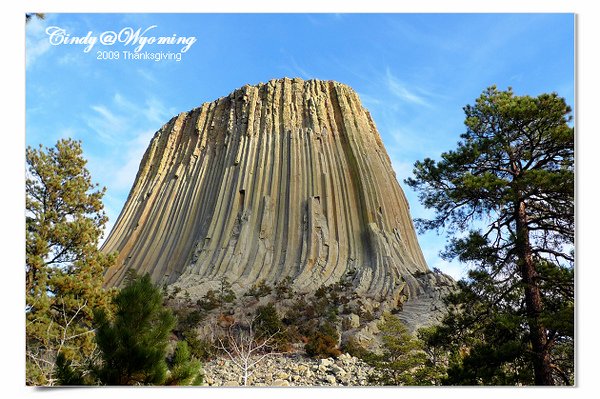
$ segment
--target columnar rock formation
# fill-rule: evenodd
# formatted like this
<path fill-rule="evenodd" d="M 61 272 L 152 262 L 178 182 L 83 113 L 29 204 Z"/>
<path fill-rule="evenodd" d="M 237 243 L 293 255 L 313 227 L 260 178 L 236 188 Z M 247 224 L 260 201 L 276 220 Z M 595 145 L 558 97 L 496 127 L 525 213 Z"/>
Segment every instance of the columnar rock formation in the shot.
<path fill-rule="evenodd" d="M 119 252 L 117 265 L 106 272 L 106 283 L 110 286 L 120 285 L 128 269 L 150 274 L 158 284 L 174 284 L 192 291 L 194 287 L 205 287 L 225 276 L 240 289 L 262 280 L 272 283 L 290 276 L 297 290 L 309 290 L 347 278 L 353 281 L 357 291 L 365 297 L 398 299 L 401 292 L 412 297 L 424 289 L 422 282 L 413 276 L 429 272 L 413 229 L 407 201 L 397 181 L 389 158 L 369 112 L 362 107 L 359 97 L 350 87 L 332 81 L 281 79 L 253 86 L 245 86 L 220 99 L 174 117 L 155 134 L 144 156 L 127 201 L 103 249 Z"/>

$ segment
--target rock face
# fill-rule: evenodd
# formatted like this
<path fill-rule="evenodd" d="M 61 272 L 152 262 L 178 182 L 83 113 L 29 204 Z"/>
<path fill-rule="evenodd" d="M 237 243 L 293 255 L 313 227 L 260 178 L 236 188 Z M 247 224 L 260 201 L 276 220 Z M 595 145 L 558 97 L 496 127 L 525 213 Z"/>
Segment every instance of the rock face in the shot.
<path fill-rule="evenodd" d="M 224 97 L 174 117 L 155 134 L 144 156 L 127 201 L 103 248 L 106 252 L 119 251 L 117 265 L 106 272 L 107 286 L 120 286 L 128 269 L 150 274 L 158 284 L 174 284 L 198 297 L 225 276 L 238 289 L 246 289 L 262 279 L 271 284 L 291 276 L 295 290 L 309 291 L 345 278 L 352 281 L 358 293 L 367 297 L 397 301 L 427 293 L 427 283 L 414 277 L 429 272 L 414 231 L 407 201 L 397 181 L 388 156 L 369 112 L 363 107 L 357 94 L 348 86 L 331 81 L 291 79 L 286 78 L 252 86 L 245 86 Z"/>

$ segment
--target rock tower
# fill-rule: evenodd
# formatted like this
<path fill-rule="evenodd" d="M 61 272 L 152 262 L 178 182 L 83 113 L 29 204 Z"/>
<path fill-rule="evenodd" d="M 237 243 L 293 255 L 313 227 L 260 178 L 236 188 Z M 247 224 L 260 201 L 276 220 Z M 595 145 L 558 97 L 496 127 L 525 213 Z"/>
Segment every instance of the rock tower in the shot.
<path fill-rule="evenodd" d="M 289 276 L 296 290 L 308 291 L 349 278 L 360 295 L 382 301 L 398 301 L 423 294 L 436 281 L 419 278 L 430 273 L 418 243 L 409 212 L 409 205 L 398 182 L 375 124 L 356 93 L 348 86 L 332 81 L 289 79 L 285 78 L 238 89 L 229 95 L 174 117 L 155 134 L 143 157 L 135 181 L 122 211 L 102 250 L 119 252 L 117 264 L 105 276 L 107 286 L 120 286 L 128 269 L 150 274 L 158 284 L 174 284 L 199 297 L 224 276 L 239 289 L 246 289 L 261 280 L 273 284 Z"/>

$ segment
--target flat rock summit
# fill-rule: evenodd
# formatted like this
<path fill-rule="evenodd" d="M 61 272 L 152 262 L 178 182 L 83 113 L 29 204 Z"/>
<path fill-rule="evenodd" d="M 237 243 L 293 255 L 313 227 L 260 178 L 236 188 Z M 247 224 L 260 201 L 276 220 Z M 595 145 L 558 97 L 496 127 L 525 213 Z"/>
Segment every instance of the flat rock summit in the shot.
<path fill-rule="evenodd" d="M 106 286 L 121 286 L 128 269 L 149 274 L 156 283 L 178 286 L 194 297 L 199 297 L 225 277 L 239 290 L 244 290 L 262 280 L 272 284 L 289 277 L 296 291 L 309 291 L 346 279 L 361 296 L 394 305 L 404 304 L 418 312 L 427 312 L 427 301 L 414 302 L 418 298 L 437 298 L 439 288 L 453 283 L 449 277 L 429 270 L 417 241 L 406 198 L 398 182 L 375 124 L 356 93 L 348 86 L 332 81 L 292 79 L 285 78 L 240 88 L 226 96 L 174 117 L 155 134 L 143 157 L 133 186 L 123 209 L 103 247 L 106 252 L 118 251 L 117 264 L 106 272 Z"/>

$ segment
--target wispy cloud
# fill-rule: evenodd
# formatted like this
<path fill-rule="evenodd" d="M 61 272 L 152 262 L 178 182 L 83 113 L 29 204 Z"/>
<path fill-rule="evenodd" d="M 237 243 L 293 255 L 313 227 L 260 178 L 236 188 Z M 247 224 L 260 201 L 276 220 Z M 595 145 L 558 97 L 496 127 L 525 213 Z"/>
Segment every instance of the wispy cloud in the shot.
<path fill-rule="evenodd" d="M 433 232 L 429 232 L 419 237 L 419 242 L 426 261 L 430 269 L 436 268 L 451 276 L 456 280 L 466 277 L 467 273 L 470 268 L 469 265 L 460 262 L 456 260 L 448 261 L 441 258 L 440 253 L 444 248 L 443 240 Z"/>
<path fill-rule="evenodd" d="M 36 18 L 32 18 L 26 26 L 26 69 L 29 69 L 35 62 L 39 58 L 47 52 L 51 47 L 47 34 L 45 32 L 46 27 L 48 24 L 48 20 L 43 20 Z"/>
<path fill-rule="evenodd" d="M 145 101 L 145 106 L 142 110 L 143 115 L 152 123 L 164 123 L 174 112 L 170 110 L 159 100 L 155 98 L 150 98 Z"/>
<path fill-rule="evenodd" d="M 82 121 L 102 144 L 102 152 L 90 151 L 89 156 L 90 169 L 101 184 L 110 187 L 107 196 L 111 195 L 116 198 L 125 197 L 133 182 L 143 155 L 154 133 L 176 112 L 154 97 L 147 98 L 144 103 L 138 104 L 117 91 L 108 102 L 90 106 L 89 111 L 80 117 Z M 118 212 L 123 203 L 113 203 L 107 210 L 108 217 L 112 220 L 118 216 Z M 67 129 L 69 133 L 75 129 Z"/>
<path fill-rule="evenodd" d="M 137 71 L 138 75 L 142 77 L 148 81 L 152 83 L 156 83 L 157 81 L 156 77 L 149 71 L 145 69 L 141 68 L 140 67 Z"/>
<path fill-rule="evenodd" d="M 165 106 L 163 102 L 154 97 L 150 97 L 140 104 L 133 101 L 121 93 L 117 92 L 107 102 L 90 106 L 89 112 L 81 116 L 82 120 L 103 144 L 101 152 L 89 151 L 88 156 L 90 170 L 100 184 L 108 187 L 106 198 L 107 205 L 106 211 L 112 226 L 117 217 L 124 200 L 133 183 L 138 170 L 141 159 L 153 135 L 170 117 L 176 113 L 174 109 Z"/>
<path fill-rule="evenodd" d="M 114 173 L 114 179 L 111 185 L 118 190 L 129 189 L 132 185 L 138 170 L 141 159 L 154 133 L 152 130 L 138 132 L 137 135 L 123 146 L 123 150 L 125 154 L 124 161 L 116 170 Z"/>
<path fill-rule="evenodd" d="M 140 129 L 144 131 L 151 128 L 159 129 L 157 128 L 176 112 L 172 109 L 167 107 L 159 100 L 153 97 L 147 98 L 143 104 L 136 104 L 126 98 L 118 92 L 114 94 L 111 102 L 104 104 L 98 104 L 90 106 L 91 112 L 82 116 L 83 122 L 103 141 L 110 145 L 119 145 L 124 143 L 129 137 L 136 137 Z"/>
<path fill-rule="evenodd" d="M 291 68 L 292 73 L 304 79 L 310 79 L 314 76 L 312 74 L 308 72 L 302 67 L 297 63 L 294 57 L 291 57 Z M 294 77 L 296 76 L 291 76 Z"/>
<path fill-rule="evenodd" d="M 140 107 L 137 106 L 132 102 L 126 99 L 121 93 L 117 92 L 113 97 L 114 104 L 121 112 L 125 112 L 129 113 L 132 112 L 136 112 L 134 111 Z"/>
<path fill-rule="evenodd" d="M 315 75 L 311 73 L 304 67 L 298 64 L 294 56 L 290 55 L 282 48 L 282 52 L 287 59 L 286 64 L 280 67 L 285 71 L 286 74 L 291 74 L 287 77 L 299 77 L 306 80 L 311 79 L 315 77 Z"/>
<path fill-rule="evenodd" d="M 367 94 L 361 93 L 357 93 L 362 103 L 364 103 L 368 105 L 380 105 L 382 104 L 382 100 L 373 96 Z"/>
<path fill-rule="evenodd" d="M 121 112 L 125 112 L 129 115 L 139 116 L 144 118 L 149 122 L 153 124 L 162 124 L 173 115 L 176 111 L 165 106 L 162 101 L 158 100 L 157 98 L 151 97 L 145 100 L 143 106 L 137 105 L 128 100 L 119 93 L 116 93 L 113 99 L 115 104 Z"/>
<path fill-rule="evenodd" d="M 390 152 L 390 158 L 393 170 L 396 174 L 396 177 L 399 183 L 402 183 L 405 178 L 412 176 L 413 164 L 401 159 L 396 153 Z"/>
<path fill-rule="evenodd" d="M 116 115 L 104 105 L 93 105 L 90 110 L 95 111 L 89 115 L 84 117 L 85 124 L 99 136 L 99 137 L 105 141 L 112 141 L 118 134 L 120 132 L 124 130 L 126 123 L 126 119 Z"/>
<path fill-rule="evenodd" d="M 96 106 L 91 106 L 92 110 L 96 111 L 102 117 L 106 120 L 106 123 L 110 124 L 117 125 L 121 123 L 121 119 L 114 114 L 108 109 L 104 106 L 100 105 L 94 105 Z"/>
<path fill-rule="evenodd" d="M 385 80 L 387 88 L 394 96 L 403 101 L 409 103 L 423 106 L 430 107 L 431 105 L 425 98 L 422 94 L 417 94 L 415 90 L 409 89 L 407 85 L 394 76 L 391 72 L 389 68 L 386 68 Z M 423 94 L 424 90 L 418 90 Z"/>

